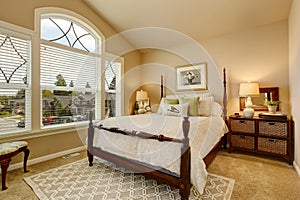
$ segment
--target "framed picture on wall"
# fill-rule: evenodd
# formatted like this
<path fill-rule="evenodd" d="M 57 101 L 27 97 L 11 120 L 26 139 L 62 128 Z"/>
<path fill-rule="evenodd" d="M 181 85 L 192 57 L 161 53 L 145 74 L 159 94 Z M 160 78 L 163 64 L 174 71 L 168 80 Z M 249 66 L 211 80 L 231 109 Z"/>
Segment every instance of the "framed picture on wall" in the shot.
<path fill-rule="evenodd" d="M 193 65 L 178 66 L 176 69 L 176 89 L 179 90 L 206 90 L 207 88 L 207 76 L 206 63 L 202 63 Z"/>

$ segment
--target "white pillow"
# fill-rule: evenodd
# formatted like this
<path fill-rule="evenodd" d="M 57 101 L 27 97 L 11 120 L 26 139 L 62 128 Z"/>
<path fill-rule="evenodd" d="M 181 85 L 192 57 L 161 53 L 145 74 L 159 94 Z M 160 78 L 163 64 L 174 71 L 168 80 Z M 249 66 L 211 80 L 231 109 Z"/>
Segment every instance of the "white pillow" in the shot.
<path fill-rule="evenodd" d="M 194 93 L 190 94 L 188 93 L 173 95 L 167 95 L 166 98 L 171 99 L 175 99 L 181 97 L 185 97 L 189 98 L 192 97 L 199 96 L 198 113 L 199 116 L 209 116 L 214 115 L 216 114 L 214 110 L 215 110 L 214 107 L 214 98 L 210 92 L 205 92 L 201 93 Z M 160 114 L 162 114 L 162 106 L 164 103 L 163 97 L 160 103 L 159 109 L 157 113 Z M 219 113 L 220 109 L 217 109 L 216 112 Z"/>
<path fill-rule="evenodd" d="M 162 115 L 171 116 L 187 116 L 188 112 L 188 109 L 189 103 L 179 104 L 167 104 L 165 103 L 163 104 Z"/>

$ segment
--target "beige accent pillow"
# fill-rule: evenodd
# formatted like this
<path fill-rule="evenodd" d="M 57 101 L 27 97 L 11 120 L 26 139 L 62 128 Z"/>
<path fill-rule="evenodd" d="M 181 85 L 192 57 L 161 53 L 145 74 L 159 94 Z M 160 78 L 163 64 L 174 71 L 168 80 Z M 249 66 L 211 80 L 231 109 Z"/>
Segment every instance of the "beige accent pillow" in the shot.
<path fill-rule="evenodd" d="M 213 107 L 214 98 L 212 97 L 207 97 L 206 99 L 202 100 L 200 98 L 199 102 L 198 111 L 198 115 L 203 116 L 211 116 L 212 112 L 212 105 Z"/>

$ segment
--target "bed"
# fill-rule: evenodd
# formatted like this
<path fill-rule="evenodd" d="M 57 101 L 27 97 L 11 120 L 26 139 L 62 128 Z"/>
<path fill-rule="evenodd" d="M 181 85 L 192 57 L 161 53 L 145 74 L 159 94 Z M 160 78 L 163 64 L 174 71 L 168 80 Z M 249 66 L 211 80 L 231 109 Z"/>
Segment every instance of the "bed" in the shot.
<path fill-rule="evenodd" d="M 212 162 L 218 150 L 224 142 L 224 135 L 228 130 L 224 119 L 226 119 L 226 86 L 225 69 L 224 71 L 224 90 L 223 107 L 219 104 L 213 101 L 213 96 L 209 92 L 205 92 L 194 94 L 168 95 L 162 99 L 157 113 L 109 118 L 101 121 L 94 124 L 92 120 L 92 113 L 90 113 L 90 121 L 88 131 L 88 153 L 89 165 L 93 166 L 93 157 L 96 156 L 111 162 L 118 166 L 156 180 L 160 183 L 168 184 L 179 189 L 179 192 L 182 199 L 188 199 L 191 187 L 193 184 L 201 194 L 204 188 L 207 174 L 206 167 Z M 178 104 L 171 104 L 168 101 L 179 99 L 183 101 Z M 191 106 L 197 106 L 197 111 L 191 111 Z M 192 105 L 191 101 L 184 102 L 188 99 L 199 103 Z M 197 114 L 191 116 L 191 112 L 196 112 Z"/>

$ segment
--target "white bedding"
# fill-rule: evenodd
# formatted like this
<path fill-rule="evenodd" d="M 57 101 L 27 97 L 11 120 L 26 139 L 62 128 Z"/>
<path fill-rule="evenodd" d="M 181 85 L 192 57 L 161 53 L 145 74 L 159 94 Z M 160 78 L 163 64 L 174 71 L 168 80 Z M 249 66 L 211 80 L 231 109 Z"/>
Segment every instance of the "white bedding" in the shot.
<path fill-rule="evenodd" d="M 94 142 L 93 143 L 94 147 L 100 147 L 102 150 L 110 152 L 120 156 L 136 160 L 156 166 L 160 166 L 178 174 L 180 174 L 180 160 L 181 144 L 170 142 L 160 142 L 155 140 L 145 139 L 141 139 L 137 137 L 132 137 L 114 133 L 109 133 L 103 130 L 95 130 Z M 209 117 L 189 117 L 190 123 L 190 129 L 189 134 L 191 150 L 191 182 L 197 189 L 202 194 L 207 175 L 207 173 L 203 159 L 227 131 L 227 128 L 222 118 L 218 116 L 213 116 Z M 182 127 L 183 118 L 174 116 L 164 116 L 152 113 L 154 114 L 150 114 L 127 116 L 108 118 L 98 123 L 106 126 L 117 127 L 123 129 L 140 131 L 167 136 L 180 139 L 183 138 Z"/>

